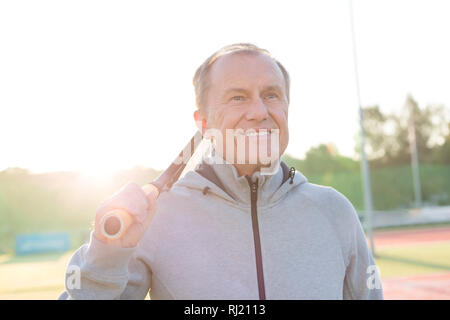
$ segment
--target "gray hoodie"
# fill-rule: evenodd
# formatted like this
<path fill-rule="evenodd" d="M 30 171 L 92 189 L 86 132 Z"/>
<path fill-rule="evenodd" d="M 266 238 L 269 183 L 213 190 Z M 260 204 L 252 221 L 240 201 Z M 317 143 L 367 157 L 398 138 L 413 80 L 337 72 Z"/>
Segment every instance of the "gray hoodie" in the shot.
<path fill-rule="evenodd" d="M 157 211 L 149 228 L 137 246 L 133 248 L 122 248 L 108 245 L 98 240 L 91 234 L 90 242 L 77 250 L 69 262 L 68 270 L 80 270 L 81 280 L 78 288 L 67 287 L 58 299 L 144 299 L 149 290 L 151 299 L 382 299 L 383 295 L 373 258 L 368 248 L 363 230 L 353 207 L 347 198 L 334 189 L 310 183 L 300 172 L 289 170 L 283 162 L 278 162 L 276 173 L 268 176 L 256 171 L 252 177 L 238 176 L 235 167 L 229 164 L 203 164 L 195 170 L 190 171 L 168 191 L 160 194 Z M 133 210 L 131 200 L 111 198 L 107 205 Z M 140 189 L 133 183 L 125 187 Z"/>

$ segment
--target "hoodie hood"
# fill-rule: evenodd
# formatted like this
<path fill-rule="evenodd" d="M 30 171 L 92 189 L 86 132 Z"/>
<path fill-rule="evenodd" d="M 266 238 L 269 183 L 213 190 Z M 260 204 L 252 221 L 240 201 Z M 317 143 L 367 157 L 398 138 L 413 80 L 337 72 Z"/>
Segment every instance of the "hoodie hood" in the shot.
<path fill-rule="evenodd" d="M 200 191 L 205 195 L 209 193 L 241 206 L 250 207 L 251 200 L 250 189 L 250 181 L 257 182 L 258 192 L 258 206 L 265 206 L 278 201 L 294 188 L 307 182 L 305 176 L 293 168 L 289 169 L 286 164 L 279 159 L 275 165 L 273 174 L 265 174 L 260 171 L 256 171 L 251 177 L 245 176 L 239 176 L 237 170 L 234 165 L 225 161 L 217 156 L 204 157 L 202 162 L 198 164 L 195 170 L 190 171 L 173 186 L 174 188 L 179 187 L 183 187 Z"/>

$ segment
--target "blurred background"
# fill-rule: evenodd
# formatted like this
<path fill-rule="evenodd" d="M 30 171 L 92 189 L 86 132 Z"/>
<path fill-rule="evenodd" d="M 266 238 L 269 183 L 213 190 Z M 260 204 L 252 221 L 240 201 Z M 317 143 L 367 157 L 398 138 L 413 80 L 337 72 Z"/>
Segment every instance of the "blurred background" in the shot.
<path fill-rule="evenodd" d="M 353 8 L 350 1 L 173 1 L 156 2 L 136 1 L 92 1 L 0 1 L 0 299 L 55 299 L 64 289 L 64 272 L 71 253 L 88 239 L 97 205 L 128 182 L 147 183 L 171 162 L 195 131 L 192 115 L 195 109 L 192 78 L 197 67 L 211 54 L 224 45 L 239 42 L 251 42 L 268 50 L 285 65 L 292 79 L 289 117 L 290 143 L 283 160 L 305 175 L 310 182 L 334 187 L 348 198 L 357 210 L 379 267 L 386 299 L 450 299 L 450 81 L 449 2 L 444 0 L 353 1 Z M 362 169 L 360 107 L 363 111 L 368 177 Z M 364 194 L 364 177 L 369 179 L 371 205 L 368 209 Z"/>

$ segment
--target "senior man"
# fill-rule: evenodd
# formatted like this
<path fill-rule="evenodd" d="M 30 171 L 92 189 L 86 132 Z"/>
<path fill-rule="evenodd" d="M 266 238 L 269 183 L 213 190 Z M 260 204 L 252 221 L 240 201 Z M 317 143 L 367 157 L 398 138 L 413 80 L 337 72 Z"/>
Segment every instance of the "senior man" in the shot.
<path fill-rule="evenodd" d="M 144 299 L 149 292 L 151 299 L 383 299 L 378 272 L 366 242 L 365 235 L 352 204 L 341 194 L 332 188 L 309 183 L 301 173 L 287 167 L 280 159 L 288 144 L 289 75 L 281 63 L 271 56 L 269 52 L 250 44 L 241 43 L 224 47 L 208 58 L 198 69 L 194 77 L 197 109 L 194 114 L 197 125 L 204 134 L 211 129 L 216 133 L 209 136 L 213 141 L 213 154 L 157 198 L 153 193 L 146 195 L 141 187 L 130 182 L 97 209 L 95 230 L 91 234 L 90 242 L 77 250 L 72 257 L 68 266 L 67 279 L 75 269 L 80 272 L 79 286 L 67 285 L 59 299 Z M 122 208 L 133 214 L 135 221 L 121 240 L 110 241 L 101 234 L 98 221 L 110 208 Z M 219 144 L 217 136 L 223 136 Z"/>

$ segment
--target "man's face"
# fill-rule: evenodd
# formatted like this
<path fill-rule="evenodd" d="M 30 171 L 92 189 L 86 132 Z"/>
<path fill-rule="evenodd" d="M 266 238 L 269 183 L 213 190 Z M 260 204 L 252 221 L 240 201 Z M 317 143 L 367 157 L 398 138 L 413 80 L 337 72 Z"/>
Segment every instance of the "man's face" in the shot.
<path fill-rule="evenodd" d="M 223 148 L 222 155 L 225 159 L 226 148 L 233 147 L 235 156 L 243 150 L 238 148 L 238 139 L 245 139 L 245 155 L 246 163 L 249 163 L 249 145 L 257 146 L 259 152 L 259 148 L 265 148 L 268 156 L 277 159 L 282 155 L 286 148 L 289 140 L 288 127 L 288 106 L 285 81 L 282 73 L 277 64 L 269 57 L 262 54 L 236 53 L 222 56 L 212 65 L 209 75 L 209 86 L 207 94 L 207 107 L 206 127 L 219 130 L 223 137 Z M 227 145 L 227 129 L 241 129 L 249 134 L 252 130 L 254 134 L 238 135 L 231 139 L 233 146 Z M 279 129 L 279 140 L 274 136 L 275 141 L 278 145 L 278 150 L 272 148 L 270 131 L 274 129 Z M 270 150 L 277 150 L 276 155 L 270 154 Z"/>

